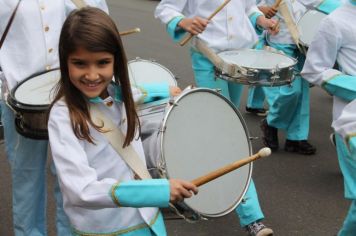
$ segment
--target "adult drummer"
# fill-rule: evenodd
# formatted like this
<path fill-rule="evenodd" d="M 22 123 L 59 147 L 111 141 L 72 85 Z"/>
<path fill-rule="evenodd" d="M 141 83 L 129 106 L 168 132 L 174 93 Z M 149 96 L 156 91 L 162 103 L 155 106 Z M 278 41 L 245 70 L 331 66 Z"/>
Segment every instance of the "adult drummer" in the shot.
<path fill-rule="evenodd" d="M 172 0 L 162 0 L 156 9 L 155 16 L 161 20 L 166 25 L 168 33 L 175 41 L 179 41 L 187 31 L 200 39 L 211 49 L 216 53 L 222 51 L 246 48 L 251 48 L 257 43 L 258 39 L 254 27 L 261 27 L 270 30 L 273 34 L 278 31 L 273 29 L 276 23 L 274 20 L 266 19 L 253 2 L 248 0 L 232 0 L 218 13 L 209 22 L 206 18 L 222 5 L 223 1 L 199 0 L 184 0 L 180 1 Z M 196 84 L 200 87 L 218 88 L 222 90 L 222 94 L 229 98 L 238 108 L 242 89 L 242 85 L 231 83 L 215 78 L 214 65 L 207 57 L 193 48 L 191 48 L 191 52 L 192 66 L 194 71 Z M 237 208 L 236 212 L 240 218 L 241 227 L 245 227 L 249 234 L 255 236 L 272 235 L 273 231 L 265 226 L 261 221 L 264 217 L 260 207 L 255 187 L 252 180 L 242 204 Z"/>
<path fill-rule="evenodd" d="M 42 72 L 59 66 L 57 48 L 60 30 L 67 14 L 76 7 L 70 0 L 44 0 L 40 1 L 34 0 L 19 1 L 15 0 L 0 0 L 0 36 L 3 35 L 8 22 L 18 2 L 20 1 L 16 14 L 0 52 L 0 65 L 4 74 L 3 87 L 7 92 L 15 87 L 22 80 L 36 73 Z M 12 192 L 14 235 L 19 236 L 36 236 L 47 235 L 46 212 L 46 168 L 48 142 L 26 138 L 17 133 L 14 125 L 15 114 L 2 100 L 1 105 L 5 136 L 5 151 L 11 167 L 12 181 Z M 55 196 L 57 205 L 57 235 L 71 235 L 67 218 L 64 214 L 60 191 L 57 184 Z M 104 10 L 108 10 L 105 0 L 86 0 L 87 4 L 99 7 Z"/>

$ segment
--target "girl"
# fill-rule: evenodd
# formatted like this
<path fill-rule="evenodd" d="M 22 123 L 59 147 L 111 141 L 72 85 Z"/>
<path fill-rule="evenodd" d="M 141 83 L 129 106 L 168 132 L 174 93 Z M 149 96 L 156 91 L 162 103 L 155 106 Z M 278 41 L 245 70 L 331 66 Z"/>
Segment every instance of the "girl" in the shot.
<path fill-rule="evenodd" d="M 0 51 L 0 67 L 2 71 L 2 92 L 3 99 L 0 99 L 1 117 L 4 129 L 6 156 L 11 168 L 11 178 L 12 186 L 22 186 L 12 188 L 12 208 L 13 236 L 47 236 L 47 219 L 46 215 L 47 205 L 47 176 L 48 142 L 44 140 L 37 140 L 22 136 L 17 130 L 14 122 L 16 115 L 12 109 L 7 105 L 5 96 L 19 83 L 32 75 L 58 67 L 58 41 L 61 28 L 66 16 L 76 7 L 71 0 L 28 0 L 24 1 L 14 0 L 0 0 L 0 38 L 4 33 L 8 22 L 18 4 L 16 14 Z M 57 235 L 69 235 L 70 231 L 68 220 L 62 208 L 62 199 L 56 179 L 54 185 L 54 196 L 56 200 L 56 221 Z M 105 0 L 84 0 L 86 4 L 109 11 Z M 51 173 L 55 176 L 51 165 Z"/>
<path fill-rule="evenodd" d="M 62 29 L 59 46 L 59 52 L 61 71 L 61 79 L 58 85 L 57 93 L 50 111 L 48 126 L 49 135 L 54 161 L 58 175 L 64 202 L 64 209 L 70 220 L 72 227 L 73 235 L 166 235 L 163 219 L 156 207 L 167 207 L 170 202 L 177 202 L 198 192 L 197 187 L 185 181 L 172 179 L 136 180 L 133 172 L 104 136 L 102 126 L 95 125 L 89 113 L 89 107 L 94 105 L 126 133 L 125 139 L 121 146 L 126 147 L 131 144 L 140 157 L 144 162 L 144 156 L 141 141 L 136 137 L 138 122 L 134 101 L 129 82 L 126 57 L 118 31 L 114 23 L 106 13 L 98 9 L 88 7 L 71 13 L 65 22 Z M 114 75 L 115 83 L 111 82 Z M 141 95 L 136 90 L 134 94 Z"/>

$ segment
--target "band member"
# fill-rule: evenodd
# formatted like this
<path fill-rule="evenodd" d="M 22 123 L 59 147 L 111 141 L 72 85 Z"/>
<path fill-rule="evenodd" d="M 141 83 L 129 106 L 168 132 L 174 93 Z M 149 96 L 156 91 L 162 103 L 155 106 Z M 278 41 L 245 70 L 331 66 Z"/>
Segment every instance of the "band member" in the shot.
<path fill-rule="evenodd" d="M 270 109 L 267 118 L 262 121 L 261 126 L 264 144 L 274 150 L 279 149 L 278 133 L 278 129 L 283 129 L 286 133 L 286 140 L 284 146 L 284 150 L 288 152 L 295 152 L 304 155 L 312 155 L 316 153 L 316 148 L 308 142 L 310 113 L 309 108 L 309 83 L 299 76 L 295 76 L 294 80 L 290 86 L 282 86 L 278 88 L 271 88 L 265 87 L 265 93 L 267 97 L 273 96 L 266 101 L 273 101 L 269 105 Z M 305 58 L 303 48 L 299 47 L 299 33 L 296 24 L 304 11 L 304 7 L 308 9 L 316 9 L 328 14 L 340 5 L 339 0 L 311 1 L 304 0 L 296 1 L 283 0 L 276 6 L 276 1 L 267 0 L 260 4 L 264 8 L 263 10 L 267 15 L 279 20 L 280 32 L 276 35 L 267 35 L 266 40 L 266 45 L 274 48 L 292 57 L 296 58 L 298 62 L 295 67 L 296 71 L 300 71 L 304 63 Z"/>
<path fill-rule="evenodd" d="M 95 107 L 120 130 L 125 133 L 124 140 L 119 145 L 125 148 L 131 148 L 138 154 L 138 159 L 145 163 L 141 140 L 137 138 L 138 132 L 138 120 L 134 101 L 134 97 L 142 98 L 143 94 L 139 90 L 131 89 L 128 74 L 127 61 L 119 33 L 115 24 L 106 13 L 96 8 L 83 8 L 83 9 L 72 12 L 64 23 L 60 36 L 59 49 L 61 76 L 56 96 L 51 108 L 48 125 L 49 136 L 52 153 L 64 201 L 64 209 L 69 218 L 74 235 L 135 235 L 139 236 L 152 235 L 167 235 L 162 216 L 157 207 L 167 207 L 170 202 L 174 203 L 198 193 L 197 187 L 191 183 L 182 180 L 172 179 L 139 179 L 135 173 L 124 160 L 123 154 L 118 152 L 110 145 L 110 141 L 103 133 L 112 132 L 104 129 L 105 123 L 96 124 L 89 110 Z M 116 82 L 111 82 L 114 76 Z"/>
<path fill-rule="evenodd" d="M 260 27 L 265 28 L 274 33 L 278 32 L 273 28 L 277 22 L 265 18 L 252 1 L 238 0 L 233 0 L 227 4 L 224 8 L 209 21 L 206 18 L 224 2 L 205 0 L 200 1 L 188 0 L 181 1 L 167 0 L 163 0 L 157 7 L 155 13 L 155 17 L 160 19 L 167 27 L 168 34 L 172 37 L 174 41 L 178 41 L 188 32 L 195 35 L 216 53 L 227 50 L 247 48 L 252 48 L 257 42 L 258 38 L 254 27 Z M 190 51 L 196 84 L 200 87 L 217 88 L 221 89 L 223 95 L 229 98 L 238 108 L 242 89 L 242 85 L 224 81 L 215 77 L 214 65 L 206 56 L 192 47 Z M 255 236 L 270 235 L 274 234 L 272 230 L 263 225 L 262 221 L 264 216 L 260 207 L 254 183 L 252 181 L 242 204 L 235 211 L 239 215 L 241 226 L 246 228 L 249 234 Z"/>
<path fill-rule="evenodd" d="M 354 235 L 356 231 L 356 149 L 356 139 L 355 137 L 356 129 L 356 42 L 354 36 L 356 33 L 356 26 L 354 23 L 356 19 L 356 0 L 350 0 L 325 18 L 324 18 L 309 48 L 306 60 L 302 72 L 302 76 L 310 82 L 319 86 L 332 96 L 334 100 L 333 107 L 333 119 L 332 126 L 336 133 L 336 141 L 337 153 L 341 171 L 344 178 L 345 198 L 351 200 L 351 206 L 341 229 L 337 235 L 344 236 Z M 336 61 L 340 69 L 333 68 Z"/>
<path fill-rule="evenodd" d="M 19 1 L 13 0 L 0 0 L 0 35 L 3 35 L 10 18 L 19 2 L 19 5 L 0 52 L 0 66 L 4 74 L 2 86 L 4 96 L 20 82 L 34 74 L 58 67 L 58 56 L 57 49 L 59 33 L 66 16 L 76 6 L 69 0 L 44 0 L 40 1 L 34 0 Z M 47 235 L 46 198 L 46 167 L 48 142 L 31 139 L 21 136 L 16 130 L 14 122 L 15 114 L 5 103 L 6 97 L 1 101 L 5 138 L 5 151 L 11 167 L 12 185 L 12 194 L 14 234 L 18 236 L 32 236 Z M 70 230 L 67 218 L 63 211 L 61 195 L 56 182 L 55 192 L 57 215 L 56 223 L 57 229 L 57 235 L 70 235 Z M 108 10 L 105 0 L 86 0 L 85 3 Z"/>

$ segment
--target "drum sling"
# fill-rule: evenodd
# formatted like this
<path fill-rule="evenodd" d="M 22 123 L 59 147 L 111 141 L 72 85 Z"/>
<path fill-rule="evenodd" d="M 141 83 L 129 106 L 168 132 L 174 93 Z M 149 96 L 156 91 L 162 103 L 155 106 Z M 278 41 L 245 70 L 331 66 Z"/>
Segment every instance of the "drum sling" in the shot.
<path fill-rule="evenodd" d="M 229 76 L 233 77 L 237 77 L 247 73 L 246 69 L 234 64 L 228 63 L 226 62 L 220 57 L 201 40 L 196 37 L 192 40 L 192 44 L 195 50 L 201 53 L 210 60 L 215 67 L 223 73 Z"/>

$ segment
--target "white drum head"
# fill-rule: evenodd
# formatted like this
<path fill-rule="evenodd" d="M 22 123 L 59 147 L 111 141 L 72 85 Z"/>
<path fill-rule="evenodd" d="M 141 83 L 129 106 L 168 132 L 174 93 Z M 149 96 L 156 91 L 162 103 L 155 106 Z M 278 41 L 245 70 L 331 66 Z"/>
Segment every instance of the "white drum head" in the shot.
<path fill-rule="evenodd" d="M 287 68 L 294 65 L 296 63 L 294 59 L 284 55 L 263 50 L 245 49 L 241 50 L 225 51 L 218 54 L 226 63 L 234 64 L 242 67 L 249 68 L 259 69 L 272 70 L 276 68 L 276 67 L 281 68 Z"/>
<path fill-rule="evenodd" d="M 209 89 L 194 89 L 183 94 L 175 100 L 178 106 L 172 106 L 167 113 L 163 123 L 165 131 L 161 137 L 162 151 L 162 156 L 166 163 L 166 169 L 169 178 L 177 178 L 190 181 L 240 159 L 247 157 L 251 154 L 251 148 L 246 126 L 241 116 L 231 103 L 226 100 L 223 96 Z M 191 198 L 185 200 L 185 203 L 194 210 L 204 216 L 211 217 L 216 217 L 224 215 L 232 211 L 239 204 L 247 189 L 251 177 L 252 169 L 252 163 L 199 187 L 199 193 Z"/>
<path fill-rule="evenodd" d="M 60 79 L 60 69 L 56 70 L 53 70 L 28 79 L 21 83 L 16 89 L 14 93 L 14 97 L 16 101 L 23 104 L 32 105 L 49 105 L 53 100 L 53 89 Z"/>
<path fill-rule="evenodd" d="M 298 23 L 298 27 L 300 32 L 300 40 L 305 46 L 309 46 L 311 43 L 317 31 L 321 21 L 327 16 L 327 15 L 321 12 L 314 10 L 308 10 L 302 17 L 299 21 Z"/>
<path fill-rule="evenodd" d="M 142 83 L 165 83 L 171 86 L 177 86 L 177 83 L 173 74 L 165 67 L 155 62 L 147 60 L 140 59 L 136 59 L 128 62 L 128 67 L 130 82 L 134 85 Z"/>

